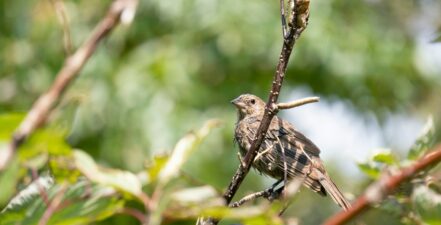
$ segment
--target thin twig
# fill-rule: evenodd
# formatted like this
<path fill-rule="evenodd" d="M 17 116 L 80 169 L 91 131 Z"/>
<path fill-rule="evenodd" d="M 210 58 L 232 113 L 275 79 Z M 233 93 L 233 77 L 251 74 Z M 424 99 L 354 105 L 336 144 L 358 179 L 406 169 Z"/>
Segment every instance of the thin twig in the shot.
<path fill-rule="evenodd" d="M 70 30 L 66 9 L 62 0 L 50 0 L 50 1 L 54 8 L 56 12 L 58 19 L 63 30 L 63 43 L 65 52 L 67 56 L 68 56 L 72 54 L 72 43 Z"/>
<path fill-rule="evenodd" d="M 394 175 L 389 175 L 385 173 L 381 176 L 380 180 L 370 185 L 366 190 L 364 194 L 360 196 L 352 206 L 346 211 L 342 211 L 329 218 L 323 223 L 326 225 L 338 225 L 346 223 L 366 210 L 373 204 L 381 202 L 387 195 L 393 192 L 403 182 L 409 179 L 419 172 L 432 166 L 440 162 L 441 160 L 441 145 L 438 145 L 433 151 L 426 155 L 410 166 L 401 169 Z"/>
<path fill-rule="evenodd" d="M 238 201 L 234 202 L 229 205 L 229 207 L 236 208 L 240 206 L 249 201 L 255 200 L 256 199 L 260 197 L 263 197 L 268 195 L 269 189 L 266 190 L 250 194 L 244 197 Z"/>
<path fill-rule="evenodd" d="M 141 200 L 145 208 L 146 212 L 152 211 L 153 208 L 151 199 L 149 197 L 146 193 L 142 192 L 136 196 Z"/>
<path fill-rule="evenodd" d="M 285 75 L 287 67 L 293 47 L 302 32 L 306 28 L 309 15 L 309 0 L 295 0 L 295 5 L 293 9 L 293 17 L 290 23 L 289 31 L 285 37 L 284 36 L 283 44 L 278 63 L 272 84 L 272 86 L 268 100 L 266 104 L 264 114 L 255 137 L 254 138 L 251 146 L 243 160 L 244 165 L 240 164 L 228 187 L 223 196 L 227 204 L 229 204 L 234 196 L 251 167 L 251 165 L 254 160 L 263 141 L 272 119 L 275 116 L 276 112 L 275 108 Z M 218 224 L 219 219 L 210 218 L 198 220 L 198 224 Z"/>
<path fill-rule="evenodd" d="M 40 96 L 18 128 L 13 135 L 10 142 L 5 148 L 0 150 L 0 171 L 4 169 L 13 156 L 20 145 L 39 127 L 45 123 L 51 111 L 59 101 L 63 93 L 78 74 L 95 50 L 99 42 L 108 35 L 111 30 L 117 25 L 122 15 L 130 15 L 131 13 L 125 11 L 135 11 L 136 0 L 115 0 L 112 4 L 106 15 L 95 28 L 90 36 L 76 52 L 65 60 L 64 65 L 58 73 L 54 82 L 47 92 Z"/>
<path fill-rule="evenodd" d="M 38 223 L 38 225 L 43 225 L 47 224 L 50 218 L 53 214 L 58 208 L 62 202 L 64 195 L 64 194 L 67 189 L 68 185 L 64 184 L 63 184 L 60 189 L 56 194 L 52 200 L 41 218 Z"/>
<path fill-rule="evenodd" d="M 307 104 L 311 103 L 318 102 L 320 98 L 318 97 L 309 97 L 305 98 L 298 100 L 286 103 L 279 103 L 276 105 L 277 109 L 289 109 L 293 108 Z"/>
<path fill-rule="evenodd" d="M 265 189 L 265 190 L 253 193 L 248 195 L 244 197 L 238 201 L 234 202 L 229 205 L 229 207 L 234 208 L 236 208 L 242 205 L 247 202 L 254 200 L 258 198 L 263 197 L 269 200 L 269 201 L 273 201 L 274 199 L 278 198 L 280 194 L 285 188 L 284 186 L 275 190 L 274 190 L 277 186 L 279 183 L 283 181 L 283 179 L 282 179 L 278 181 L 269 188 Z"/>

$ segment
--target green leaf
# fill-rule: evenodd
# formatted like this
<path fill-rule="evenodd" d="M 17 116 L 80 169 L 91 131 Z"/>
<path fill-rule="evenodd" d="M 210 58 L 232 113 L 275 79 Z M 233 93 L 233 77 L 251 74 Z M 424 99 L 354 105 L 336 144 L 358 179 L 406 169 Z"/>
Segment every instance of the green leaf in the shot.
<path fill-rule="evenodd" d="M 150 178 L 152 182 L 157 180 L 155 179 L 157 179 L 160 172 L 166 164 L 169 159 L 169 156 L 167 155 L 155 155 L 150 165 L 147 166 L 147 170 L 149 177 Z"/>
<path fill-rule="evenodd" d="M 372 160 L 375 162 L 382 163 L 390 166 L 391 165 L 397 164 L 398 162 L 396 158 L 391 152 L 390 150 L 386 150 L 375 154 L 372 156 Z"/>
<path fill-rule="evenodd" d="M 364 174 L 373 179 L 377 179 L 380 177 L 381 171 L 379 167 L 375 165 L 371 162 L 368 162 L 364 163 L 357 163 L 357 164 L 359 168 Z"/>
<path fill-rule="evenodd" d="M 18 151 L 18 157 L 21 163 L 28 168 L 39 169 L 46 165 L 50 158 L 49 165 L 56 180 L 60 182 L 67 180 L 72 183 L 76 182 L 79 174 L 78 172 L 72 172 L 72 168 L 74 167 L 72 157 L 72 150 L 65 140 L 66 138 L 66 133 L 62 130 L 51 127 L 47 127 L 36 131 L 35 131 L 33 135 L 20 147 L 20 151 Z"/>
<path fill-rule="evenodd" d="M 103 168 L 97 165 L 93 159 L 88 154 L 84 152 L 79 150 L 75 150 L 73 154 L 74 154 L 75 164 L 78 169 L 83 174 L 90 180 L 96 183 L 101 184 L 106 186 L 110 186 L 118 190 L 132 194 L 134 196 L 138 196 L 141 194 L 142 190 L 141 191 L 142 186 L 137 176 L 130 172 L 114 169 L 107 168 Z"/>
<path fill-rule="evenodd" d="M 66 133 L 58 129 L 54 128 L 45 128 L 36 131 L 20 148 L 19 154 L 22 161 L 26 161 L 28 159 L 36 156 L 40 154 L 48 154 L 56 156 L 63 155 L 69 155 L 71 152 L 71 148 L 65 140 L 66 138 Z"/>
<path fill-rule="evenodd" d="M 47 224 L 67 225 L 82 224 L 88 224 L 105 219 L 121 211 L 125 202 L 115 195 L 108 195 L 109 191 L 108 188 L 100 185 L 92 185 L 84 180 L 68 187 L 62 201 L 63 206 L 54 212 Z M 0 215 L 0 225 L 11 225 L 15 224 L 28 225 L 36 225 L 48 208 L 38 195 L 32 198 L 28 203 L 13 208 L 1 214 Z M 49 189 L 48 195 L 51 200 L 61 188 L 61 186 L 55 186 Z"/>
<path fill-rule="evenodd" d="M 429 117 L 419 137 L 409 151 L 407 158 L 410 160 L 415 160 L 426 154 L 429 149 L 430 148 L 431 148 L 434 142 L 434 138 L 435 130 L 434 126 L 433 119 L 432 117 Z"/>
<path fill-rule="evenodd" d="M 72 155 L 64 156 L 52 156 L 49 161 L 49 166 L 51 170 L 51 172 L 57 182 L 61 183 L 66 181 L 71 183 L 75 183 L 81 174 L 78 170 L 75 170 L 76 166 L 75 165 L 75 159 L 73 155 L 71 154 Z"/>
<path fill-rule="evenodd" d="M 23 119 L 25 115 L 26 114 L 18 113 L 11 113 L 7 114 L 0 114 L 0 142 L 3 141 L 9 141 L 14 131 L 19 125 L 20 123 Z"/>
<path fill-rule="evenodd" d="M 215 119 L 205 122 L 202 128 L 195 132 L 190 133 L 186 135 L 181 139 L 178 142 L 175 146 L 172 154 L 162 170 L 160 171 L 159 176 L 159 182 L 163 184 L 168 182 L 179 174 L 179 170 L 186 161 L 191 154 L 206 136 L 210 133 L 212 129 L 220 125 L 220 121 Z"/>
<path fill-rule="evenodd" d="M 412 196 L 412 202 L 413 200 L 415 210 L 426 224 L 437 225 L 441 225 L 441 195 L 437 193 L 429 188 L 422 185 L 414 189 Z"/>
<path fill-rule="evenodd" d="M 5 170 L 0 173 L 0 185 L 1 189 L 0 194 L 0 209 L 3 209 L 14 195 L 16 191 L 16 187 L 20 177 L 20 169 L 19 164 L 17 159 L 11 161 L 9 165 Z"/>

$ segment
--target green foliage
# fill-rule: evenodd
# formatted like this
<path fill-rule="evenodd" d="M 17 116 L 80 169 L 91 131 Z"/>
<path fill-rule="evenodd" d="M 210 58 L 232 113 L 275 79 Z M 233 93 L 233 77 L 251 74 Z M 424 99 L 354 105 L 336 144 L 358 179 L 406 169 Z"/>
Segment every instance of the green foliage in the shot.
<path fill-rule="evenodd" d="M 390 166 L 398 163 L 396 157 L 389 151 L 384 151 L 376 154 L 372 157 L 372 160 L 375 162 L 384 164 Z"/>
<path fill-rule="evenodd" d="M 419 158 L 423 155 L 426 154 L 429 149 L 433 146 L 434 142 L 435 129 L 432 117 L 431 117 L 427 120 L 426 124 L 423 129 L 420 136 L 416 141 L 409 151 L 407 158 L 410 160 L 415 160 Z"/>
<path fill-rule="evenodd" d="M 169 160 L 169 156 L 167 155 L 155 155 L 151 161 L 146 167 L 149 179 L 153 182 L 155 182 L 156 181 L 161 170 Z"/>
<path fill-rule="evenodd" d="M 64 205 L 56 209 L 47 224 L 61 224 L 65 225 L 74 224 L 89 224 L 106 218 L 119 212 L 124 207 L 124 200 L 116 195 L 109 195 L 109 190 L 107 187 L 99 185 L 93 185 L 87 181 L 82 180 L 73 185 L 69 185 L 63 196 Z M 46 211 L 47 207 L 41 198 L 34 198 L 33 200 L 21 206 L 17 206 L 5 213 L 0 214 L 0 224 L 5 225 L 14 224 L 31 225 L 38 224 L 38 222 Z M 63 191 L 65 184 L 52 186 L 48 192 L 49 198 L 53 198 L 58 192 Z"/>
<path fill-rule="evenodd" d="M 7 114 L 0 114 L 0 125 L 1 123 L 0 130 L 0 144 L 3 144 L 10 139 L 14 131 L 22 120 L 23 120 L 24 116 L 24 114 L 20 114 L 16 113 L 16 114 L 9 113 Z"/>
<path fill-rule="evenodd" d="M 378 179 L 380 176 L 382 171 L 388 166 L 395 166 L 399 164 L 398 160 L 397 160 L 396 156 L 393 155 L 390 150 L 387 150 L 383 149 L 381 150 L 380 150 L 372 156 L 371 157 L 367 162 L 360 162 L 357 164 L 360 170 L 371 179 Z"/>
<path fill-rule="evenodd" d="M 403 224 L 420 224 L 424 222 L 424 224 L 441 224 L 441 194 L 438 188 L 438 192 L 434 189 L 429 189 L 430 183 L 427 181 L 434 178 L 428 173 L 432 168 L 414 175 L 410 182 L 401 185 L 394 195 L 390 195 L 378 208 L 400 219 Z M 422 130 L 421 134 L 417 139 L 408 152 L 406 159 L 400 160 L 388 150 L 379 152 L 373 155 L 368 162 L 358 164 L 361 171 L 370 178 L 376 180 L 380 179 L 381 172 L 393 171 L 395 169 L 405 167 L 424 156 L 432 148 L 435 130 L 431 116 Z"/>
<path fill-rule="evenodd" d="M 113 215 L 122 213 L 125 205 L 135 200 L 147 207 L 147 204 L 164 205 L 153 212 L 151 218 L 160 223 L 162 212 L 171 210 L 170 207 L 177 211 L 168 217 L 176 219 L 182 218 L 184 214 L 191 215 L 183 210 L 191 208 L 200 209 L 189 218 L 196 218 L 203 208 L 201 203 L 210 208 L 222 206 L 223 202 L 216 191 L 210 187 L 178 190 L 174 190 L 168 183 L 179 178 L 179 174 L 182 166 L 195 151 L 204 138 L 210 133 L 212 129 L 219 126 L 219 120 L 208 120 L 201 129 L 186 135 L 177 143 L 170 157 L 155 157 L 154 166 L 149 167 L 146 172 L 142 172 L 136 175 L 128 171 L 110 168 L 105 168 L 97 164 L 92 157 L 83 151 L 71 149 L 64 141 L 64 134 L 47 128 L 37 131 L 20 150 L 19 156 L 1 175 L 0 180 L 3 190 L 0 196 L 1 203 L 5 205 L 15 193 L 16 188 L 25 175 L 18 176 L 20 164 L 32 169 L 41 169 L 47 162 L 50 166 L 51 172 L 56 179 L 57 183 L 46 191 L 51 203 L 61 192 L 62 204 L 55 209 L 47 224 L 87 224 L 105 219 Z M 48 210 L 43 198 L 33 196 L 28 200 L 24 199 L 21 205 L 14 206 L 0 214 L 0 224 L 36 224 Z M 155 193 L 160 192 L 163 197 L 155 196 L 155 203 L 148 203 L 143 187 L 156 189 Z M 190 199 L 196 195 L 199 199 Z M 155 178 L 151 180 L 149 175 Z M 157 181 L 154 185 L 151 181 Z M 171 198 L 165 197 L 171 194 Z"/>
<path fill-rule="evenodd" d="M 72 154 L 74 155 L 75 165 L 77 169 L 91 181 L 95 183 L 100 184 L 104 186 L 109 186 L 130 194 L 134 196 L 139 196 L 142 192 L 142 187 L 141 183 L 135 174 L 125 171 L 107 168 L 102 168 L 98 166 L 90 156 L 86 153 L 82 151 L 77 150 Z"/>
<path fill-rule="evenodd" d="M 366 175 L 372 179 L 378 179 L 381 173 L 381 171 L 380 167 L 371 162 L 367 162 L 365 163 L 359 163 L 357 164 L 359 169 Z"/>
<path fill-rule="evenodd" d="M 413 205 L 416 211 L 424 223 L 433 225 L 437 225 L 441 224 L 441 193 L 435 191 L 423 185 L 422 185 L 415 188 L 412 197 Z"/>
<path fill-rule="evenodd" d="M 56 178 L 63 177 L 71 177 L 75 174 L 70 170 L 66 164 L 69 164 L 70 160 L 62 160 L 71 154 L 71 148 L 66 142 L 66 133 L 59 130 L 53 127 L 46 127 L 33 133 L 19 149 L 17 156 L 12 161 L 4 173 L 0 174 L 0 186 L 5 187 L 4 191 L 0 195 L 0 206 L 4 206 L 17 192 L 17 187 L 27 175 L 26 170 L 38 170 L 46 166 L 48 162 Z M 0 150 L 3 151 L 3 146 L 7 146 L 14 131 L 24 117 L 24 114 L 0 114 L 0 121 L 2 125 L 0 127 Z M 62 163 L 62 167 L 61 165 L 57 159 L 61 159 Z M 48 161 L 50 157 L 54 158 L 50 162 Z M 62 175 L 58 175 L 64 171 Z M 70 179 L 74 181 L 76 178 Z"/>
<path fill-rule="evenodd" d="M 209 134 L 211 130 L 219 125 L 221 121 L 215 120 L 208 120 L 201 129 L 195 132 L 188 134 L 178 141 L 178 142 L 173 150 L 172 154 L 164 165 L 159 174 L 159 183 L 164 184 L 168 182 L 179 174 L 179 171 L 183 164 L 188 158 L 200 143 L 202 139 L 203 139 Z"/>
<path fill-rule="evenodd" d="M 15 194 L 16 188 L 18 181 L 17 177 L 20 177 L 20 173 L 19 164 L 17 160 L 13 160 L 10 164 L 7 169 L 0 174 L 0 184 L 2 188 L 2 190 L 0 193 L 0 208 L 4 208 L 10 200 L 13 195 Z"/>

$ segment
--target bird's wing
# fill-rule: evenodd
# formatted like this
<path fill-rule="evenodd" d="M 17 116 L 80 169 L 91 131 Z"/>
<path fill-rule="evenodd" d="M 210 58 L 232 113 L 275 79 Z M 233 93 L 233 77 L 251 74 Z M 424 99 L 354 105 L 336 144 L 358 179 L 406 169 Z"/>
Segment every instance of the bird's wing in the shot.
<path fill-rule="evenodd" d="M 288 143 L 292 146 L 294 146 L 300 150 L 302 150 L 308 155 L 312 157 L 319 157 L 320 151 L 318 147 L 310 140 L 301 133 L 294 128 L 289 122 L 279 118 L 274 118 L 270 127 L 271 133 L 277 134 L 278 138 L 283 142 Z"/>

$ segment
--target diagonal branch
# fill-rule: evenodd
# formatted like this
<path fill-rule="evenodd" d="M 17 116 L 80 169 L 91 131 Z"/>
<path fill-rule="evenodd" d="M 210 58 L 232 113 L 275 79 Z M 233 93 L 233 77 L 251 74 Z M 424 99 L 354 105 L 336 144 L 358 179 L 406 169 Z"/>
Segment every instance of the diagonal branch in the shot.
<path fill-rule="evenodd" d="M 60 99 L 63 93 L 78 74 L 93 53 L 94 53 L 99 42 L 103 40 L 118 23 L 120 19 L 124 19 L 128 15 L 133 15 L 137 4 L 137 0 L 115 0 L 112 4 L 106 15 L 95 28 L 91 35 L 75 53 L 66 59 L 62 68 L 58 73 L 54 82 L 47 92 L 40 96 L 19 126 L 13 135 L 11 141 L 4 149 L 0 149 L 0 172 L 4 169 L 15 153 L 20 145 L 39 127 L 45 123 L 50 113 Z"/>
<path fill-rule="evenodd" d="M 275 115 L 277 110 L 275 108 L 283 82 L 290 57 L 293 47 L 302 32 L 306 28 L 309 15 L 309 0 L 295 0 L 295 2 L 292 14 L 293 14 L 292 20 L 290 21 L 287 36 L 283 39 L 283 44 L 278 63 L 272 84 L 272 86 L 268 100 L 266 104 L 264 114 L 262 120 L 252 144 L 250 148 L 236 172 L 223 196 L 227 205 L 229 204 L 249 171 L 252 163 L 257 154 L 261 144 L 263 141 L 271 121 Z M 217 219 L 209 218 L 205 220 L 198 219 L 198 224 L 216 224 L 220 221 Z"/>
<path fill-rule="evenodd" d="M 65 182 L 60 188 L 53 198 L 49 205 L 46 209 L 43 215 L 40 219 L 38 223 L 38 225 L 46 225 L 53 214 L 58 208 L 61 204 L 63 200 L 64 195 L 68 187 L 68 186 Z"/>
<path fill-rule="evenodd" d="M 348 222 L 352 219 L 359 215 L 366 210 L 373 204 L 377 203 L 383 200 L 389 194 L 393 192 L 403 182 L 409 179 L 420 171 L 429 168 L 434 165 L 435 165 L 441 161 L 441 145 L 438 145 L 434 150 L 426 155 L 410 166 L 403 168 L 394 175 L 383 174 L 379 181 L 372 184 L 366 189 L 365 193 L 358 198 L 351 208 L 346 211 L 342 211 L 329 218 L 323 223 L 326 225 L 337 225 L 344 224 Z"/>

